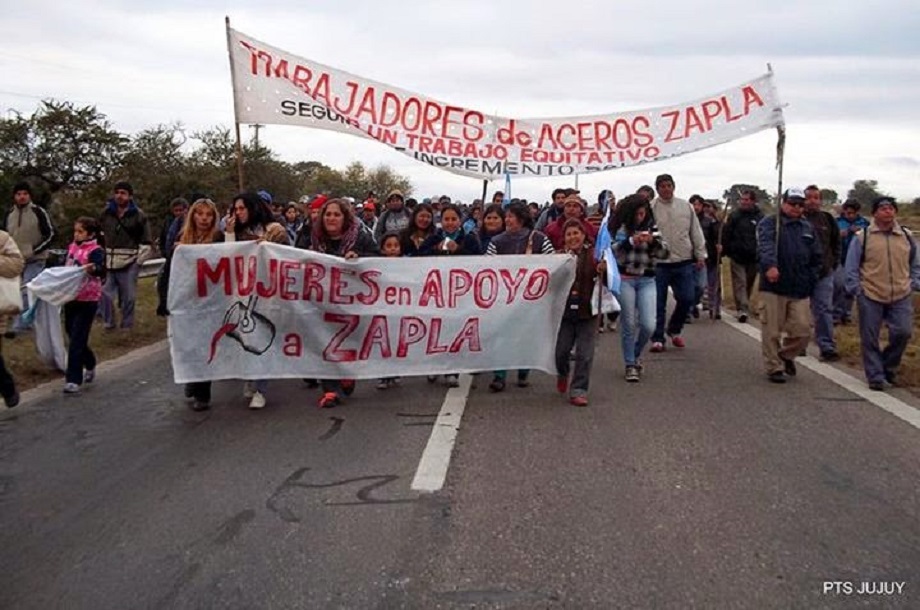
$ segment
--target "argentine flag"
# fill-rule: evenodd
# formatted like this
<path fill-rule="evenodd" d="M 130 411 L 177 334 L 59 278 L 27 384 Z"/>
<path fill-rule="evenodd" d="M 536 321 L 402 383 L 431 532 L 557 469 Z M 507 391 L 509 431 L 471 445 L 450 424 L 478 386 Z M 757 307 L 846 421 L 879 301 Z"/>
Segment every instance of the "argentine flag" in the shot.
<path fill-rule="evenodd" d="M 595 245 L 594 258 L 598 262 L 602 259 L 606 261 L 607 270 L 606 274 L 607 278 L 607 288 L 615 295 L 619 295 L 621 280 L 615 258 L 612 251 L 612 237 L 610 234 L 608 225 L 612 207 L 609 202 L 609 193 L 605 193 L 605 197 L 603 203 L 605 210 L 602 222 Z"/>

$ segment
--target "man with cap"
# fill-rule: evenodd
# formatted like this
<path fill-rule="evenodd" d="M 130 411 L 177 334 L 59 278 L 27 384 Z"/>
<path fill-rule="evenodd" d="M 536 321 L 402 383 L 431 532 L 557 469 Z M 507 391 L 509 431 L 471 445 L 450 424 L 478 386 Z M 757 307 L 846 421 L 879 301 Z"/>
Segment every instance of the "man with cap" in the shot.
<path fill-rule="evenodd" d="M 809 299 L 813 293 L 823 266 L 822 244 L 816 235 L 814 227 L 804 218 L 805 194 L 801 188 L 790 188 L 784 193 L 779 216 L 771 215 L 761 220 L 757 227 L 757 238 L 760 273 L 760 292 L 762 332 L 761 337 L 765 370 L 769 380 L 774 383 L 786 383 L 787 376 L 794 377 L 797 371 L 794 360 L 807 346 L 811 336 Z"/>
<path fill-rule="evenodd" d="M 666 334 L 670 337 L 673 345 L 678 348 L 686 347 L 681 332 L 694 303 L 695 293 L 695 272 L 704 268 L 706 257 L 705 239 L 698 218 L 689 202 L 674 195 L 675 185 L 673 178 L 667 173 L 657 176 L 655 184 L 658 195 L 651 203 L 652 212 L 662 236 L 663 241 L 669 245 L 669 257 L 656 264 L 655 272 L 657 293 L 656 328 L 652 338 L 651 352 L 664 352 Z M 672 315 L 666 322 L 668 290 L 669 286 L 673 292 L 676 302 Z"/>
<path fill-rule="evenodd" d="M 149 247 L 151 243 L 151 233 L 147 217 L 133 200 L 133 187 L 126 180 L 115 183 L 112 198 L 107 203 L 100 220 L 100 227 L 105 239 L 105 247 L 107 278 L 103 289 L 102 314 L 105 329 L 115 329 L 114 305 L 117 300 L 121 310 L 121 329 L 133 328 L 138 276 L 140 269 L 139 257 L 143 246 Z"/>
<path fill-rule="evenodd" d="M 375 232 L 378 219 L 376 213 L 376 206 L 373 201 L 367 200 L 360 207 L 359 213 L 362 221 L 372 233 Z"/>
<path fill-rule="evenodd" d="M 25 286 L 45 268 L 49 248 L 54 237 L 54 227 L 47 212 L 33 202 L 31 186 L 26 182 L 20 182 L 13 187 L 13 206 L 5 217 L 3 227 L 14 241 L 26 263 L 21 276 L 21 291 L 23 312 L 29 307 L 28 293 Z M 14 338 L 16 333 L 28 330 L 29 325 L 25 323 L 20 315 L 15 318 L 9 331 L 4 335 L 8 338 Z"/>
<path fill-rule="evenodd" d="M 565 234 L 564 227 L 568 220 L 573 219 L 579 220 L 586 236 L 586 242 L 592 244 L 597 240 L 598 231 L 587 219 L 586 206 L 584 201 L 577 195 L 570 195 L 564 200 L 563 215 L 547 225 L 544 233 L 551 242 L 556 252 L 563 252 L 565 248 Z"/>
<path fill-rule="evenodd" d="M 820 189 L 814 184 L 805 188 L 806 202 L 804 217 L 814 226 L 816 236 L 822 243 L 823 263 L 819 279 L 811 298 L 811 308 L 815 334 L 815 339 L 820 351 L 820 357 L 822 361 L 832 362 L 840 359 L 834 337 L 833 312 L 834 279 L 835 271 L 841 260 L 840 234 L 835 218 L 829 213 L 823 210 Z"/>
<path fill-rule="evenodd" d="M 837 225 L 840 232 L 841 246 L 841 263 L 835 274 L 834 283 L 834 324 L 849 324 L 852 315 L 853 299 L 846 291 L 846 276 L 845 265 L 849 247 L 856 234 L 869 226 L 869 220 L 859 214 L 861 203 L 855 199 L 848 199 L 843 204 L 837 221 Z"/>
<path fill-rule="evenodd" d="M 912 335 L 914 314 L 912 291 L 920 290 L 920 262 L 917 258 L 917 244 L 911 233 L 897 222 L 897 205 L 893 197 L 884 196 L 874 199 L 872 206 L 872 220 L 867 228 L 857 233 L 850 243 L 845 262 L 847 292 L 857 298 L 861 350 L 864 370 L 870 389 L 880 391 L 885 390 L 885 383 L 894 384 L 902 357 Z M 884 349 L 880 349 L 880 334 L 883 324 L 888 326 L 888 344 Z"/>
<path fill-rule="evenodd" d="M 379 217 L 374 232 L 374 239 L 379 244 L 384 234 L 392 232 L 400 233 L 409 226 L 410 219 L 411 215 L 410 211 L 406 209 L 404 196 L 400 190 L 392 190 L 387 196 L 385 202 L 386 208 Z"/>
<path fill-rule="evenodd" d="M 569 193 L 570 189 L 557 188 L 552 191 L 551 200 L 551 204 L 543 210 L 535 225 L 535 229 L 541 231 L 545 231 L 546 226 L 563 215 L 564 209 L 564 204 L 566 197 L 570 194 L 579 194 L 579 191 L 574 190 L 574 193 Z"/>

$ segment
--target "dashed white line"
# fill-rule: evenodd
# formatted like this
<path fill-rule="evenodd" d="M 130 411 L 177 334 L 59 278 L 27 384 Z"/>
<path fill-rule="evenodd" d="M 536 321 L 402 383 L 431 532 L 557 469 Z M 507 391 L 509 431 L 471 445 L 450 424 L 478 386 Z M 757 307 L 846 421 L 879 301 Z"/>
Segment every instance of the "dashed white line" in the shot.
<path fill-rule="evenodd" d="M 446 479 L 452 453 L 471 386 L 473 376 L 463 373 L 459 378 L 459 387 L 448 390 L 411 485 L 412 490 L 427 492 L 436 492 L 442 488 Z"/>

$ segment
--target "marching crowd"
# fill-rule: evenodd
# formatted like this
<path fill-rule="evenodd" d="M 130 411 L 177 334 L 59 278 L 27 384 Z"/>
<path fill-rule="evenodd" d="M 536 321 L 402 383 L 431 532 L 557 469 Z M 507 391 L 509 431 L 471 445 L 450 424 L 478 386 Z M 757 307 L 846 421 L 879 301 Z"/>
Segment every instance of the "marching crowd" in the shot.
<path fill-rule="evenodd" d="M 731 286 L 738 323 L 750 320 L 753 289 L 757 284 L 764 368 L 767 380 L 779 384 L 796 375 L 796 362 L 813 336 L 823 361 L 839 360 L 834 334 L 836 325 L 849 324 L 856 300 L 864 370 L 871 390 L 883 390 L 893 382 L 913 328 L 912 290 L 920 289 L 920 268 L 914 236 L 897 222 L 897 202 L 888 196 L 873 200 L 869 219 L 860 215 L 860 203 L 846 200 L 837 218 L 823 209 L 818 186 L 786 189 L 777 214 L 763 215 L 753 191 L 742 192 L 736 208 L 725 214 L 716 203 L 694 194 L 688 201 L 675 195 L 675 179 L 666 174 L 618 201 L 610 190 L 601 191 L 591 208 L 576 189 L 556 188 L 547 206 L 512 199 L 497 191 L 488 205 L 478 200 L 464 207 L 443 196 L 418 201 L 393 190 L 380 202 L 372 191 L 359 203 L 350 197 L 308 196 L 282 205 L 266 191 L 238 194 L 225 211 L 204 195 L 175 199 L 156 243 L 165 260 L 158 282 L 158 315 L 166 316 L 171 256 L 176 246 L 234 241 L 263 240 L 350 259 L 369 256 L 399 257 L 569 254 L 576 258 L 576 275 L 568 296 L 556 342 L 557 388 L 575 406 L 587 406 L 596 334 L 618 328 L 627 383 L 642 380 L 644 351 L 660 352 L 687 347 L 682 328 L 706 311 L 711 319 L 721 319 L 721 258 L 729 258 Z M 69 341 L 64 393 L 79 394 L 83 384 L 94 381 L 96 361 L 89 343 L 93 320 L 100 315 L 106 328 L 132 329 L 139 269 L 154 243 L 148 219 L 134 200 L 131 183 L 118 182 L 99 217 L 78 217 L 64 265 L 81 267 L 86 275 L 75 299 L 64 306 L 64 326 Z M 21 182 L 14 189 L 13 203 L 0 232 L 0 278 L 21 278 L 22 287 L 43 271 L 55 230 L 47 212 L 33 203 L 30 185 Z M 603 256 L 598 257 L 593 244 L 607 236 L 620 280 L 616 296 L 619 313 L 599 313 L 592 300 L 609 271 Z M 305 380 L 311 387 L 322 387 L 319 407 L 334 407 L 355 389 L 352 380 Z M 189 383 L 184 390 L 194 411 L 210 408 L 211 382 Z M 246 382 L 244 392 L 252 409 L 265 407 L 269 381 Z M 13 380 L 0 355 L 0 393 L 11 408 L 20 400 Z M 28 329 L 28 316 L 18 315 L 3 336 L 11 338 Z M 505 391 L 508 371 L 494 371 L 488 388 L 494 392 Z M 397 386 L 400 379 L 387 377 L 376 384 L 381 391 Z M 518 370 L 515 379 L 518 386 L 528 386 L 529 370 Z M 7 311 L 28 310 L 28 296 L 23 288 L 21 302 Z M 888 327 L 888 342 L 884 349 L 879 345 L 881 327 Z M 458 385 L 458 375 L 446 375 L 448 386 Z M 675 303 L 668 317 L 669 292 Z"/>

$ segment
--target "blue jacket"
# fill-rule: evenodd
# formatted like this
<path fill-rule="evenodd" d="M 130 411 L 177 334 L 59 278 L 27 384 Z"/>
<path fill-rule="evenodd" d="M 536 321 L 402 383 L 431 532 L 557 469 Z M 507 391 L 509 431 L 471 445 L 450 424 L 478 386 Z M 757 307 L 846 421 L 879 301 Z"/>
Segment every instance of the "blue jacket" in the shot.
<path fill-rule="evenodd" d="M 870 225 L 869 220 L 862 216 L 858 216 L 852 222 L 841 216 L 837 218 L 837 225 L 842 234 L 845 230 L 847 235 L 842 235 L 841 264 L 845 266 L 850 245 L 855 235 L 861 230 L 865 229 Z"/>
<path fill-rule="evenodd" d="M 760 273 L 760 290 L 791 298 L 806 298 L 810 297 L 818 281 L 822 269 L 823 257 L 822 246 L 811 223 L 804 219 L 794 219 L 783 215 L 778 248 L 776 241 L 776 215 L 771 215 L 760 221 L 757 227 L 757 236 Z M 777 267 L 780 274 L 779 280 L 774 283 L 767 281 L 765 272 L 772 267 Z"/>

